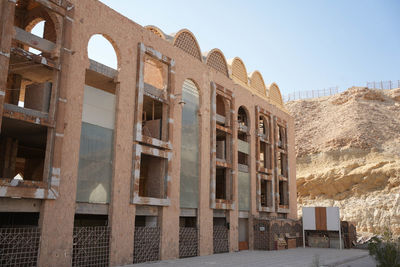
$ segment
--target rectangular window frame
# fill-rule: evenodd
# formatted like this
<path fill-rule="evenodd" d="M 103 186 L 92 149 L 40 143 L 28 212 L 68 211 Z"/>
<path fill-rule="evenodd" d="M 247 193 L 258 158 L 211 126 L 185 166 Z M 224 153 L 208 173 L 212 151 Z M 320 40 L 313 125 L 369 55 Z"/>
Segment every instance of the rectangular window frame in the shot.
<path fill-rule="evenodd" d="M 276 184 L 275 189 L 277 193 L 277 213 L 290 213 L 290 176 L 289 165 L 288 142 L 288 125 L 286 121 L 278 117 L 274 117 L 274 123 L 275 151 L 274 155 L 275 159 L 275 173 Z M 280 194 L 281 194 L 279 186 L 280 182 L 285 183 L 287 188 L 286 197 L 287 201 L 286 205 L 280 203 Z M 286 163 L 284 173 L 282 176 L 279 162 L 278 162 L 280 155 L 284 155 Z M 279 137 L 280 135 L 279 131 L 283 130 L 283 137 L 284 139 L 282 144 Z"/>
<path fill-rule="evenodd" d="M 233 158 L 234 160 L 233 151 L 233 131 L 234 111 L 233 113 L 234 102 L 233 93 L 229 90 L 211 81 L 211 137 L 210 178 L 210 208 L 214 209 L 231 210 L 235 210 L 235 201 L 236 197 L 234 194 L 236 187 L 233 171 Z M 217 166 L 225 169 L 226 177 L 226 184 L 227 188 L 226 199 L 216 199 L 216 170 Z M 225 132 L 227 140 L 225 144 L 226 156 L 224 161 L 216 158 L 216 140 L 217 130 Z M 228 103 L 225 107 L 225 113 L 224 126 L 217 124 L 217 113 L 216 100 L 217 95 L 223 97 Z"/>
<path fill-rule="evenodd" d="M 172 152 L 150 147 L 143 145 L 138 144 L 134 144 L 134 158 L 132 178 L 132 184 L 131 203 L 134 204 L 146 205 L 163 206 L 170 206 L 171 176 L 171 162 Z M 165 173 L 166 179 L 165 189 L 166 193 L 165 198 L 144 197 L 139 195 L 140 175 L 140 165 L 142 153 L 151 156 L 161 158 L 167 160 L 167 168 Z"/>
<path fill-rule="evenodd" d="M 274 168 L 275 166 L 274 144 L 273 146 L 274 139 L 273 130 L 273 117 L 270 112 L 257 105 L 255 108 L 256 130 L 255 128 L 256 140 L 256 165 L 257 189 L 256 200 L 257 208 L 259 212 L 275 212 L 276 202 L 275 195 L 275 178 L 274 180 L 275 172 Z M 271 185 L 272 206 L 262 206 L 261 193 L 261 186 L 263 180 L 273 183 Z M 261 164 L 261 143 L 264 143 L 270 151 L 270 164 L 271 168 L 265 168 L 264 164 Z M 260 133 L 258 125 L 260 124 L 260 116 L 265 116 L 268 120 L 268 125 L 267 134 Z"/>
<path fill-rule="evenodd" d="M 174 60 L 164 55 L 150 47 L 146 46 L 142 43 L 139 43 L 138 48 L 139 51 L 138 56 L 138 71 L 136 97 L 136 110 L 134 126 L 134 141 L 164 149 L 173 149 L 171 144 L 173 129 L 172 125 L 173 125 L 171 104 L 175 98 L 172 91 L 175 86 L 175 65 Z M 148 136 L 142 134 L 142 129 L 143 119 L 142 112 L 143 114 L 144 95 L 163 103 L 162 126 L 161 140 L 159 139 Z M 144 82 L 144 76 L 145 56 L 149 56 L 156 60 L 157 60 L 164 64 L 168 65 L 168 81 L 166 90 L 167 91 L 158 95 L 152 94 L 148 87 Z"/>

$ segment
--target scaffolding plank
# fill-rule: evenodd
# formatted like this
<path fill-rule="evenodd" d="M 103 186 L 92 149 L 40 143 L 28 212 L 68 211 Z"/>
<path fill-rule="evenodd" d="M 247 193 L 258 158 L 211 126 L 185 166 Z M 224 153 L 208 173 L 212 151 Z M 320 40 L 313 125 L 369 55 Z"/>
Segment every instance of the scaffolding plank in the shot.
<path fill-rule="evenodd" d="M 50 53 L 55 49 L 56 45 L 52 42 L 45 39 L 39 37 L 22 29 L 18 27 L 14 26 L 15 31 L 15 35 L 14 37 L 17 41 L 36 49 L 41 50 L 39 51 Z"/>

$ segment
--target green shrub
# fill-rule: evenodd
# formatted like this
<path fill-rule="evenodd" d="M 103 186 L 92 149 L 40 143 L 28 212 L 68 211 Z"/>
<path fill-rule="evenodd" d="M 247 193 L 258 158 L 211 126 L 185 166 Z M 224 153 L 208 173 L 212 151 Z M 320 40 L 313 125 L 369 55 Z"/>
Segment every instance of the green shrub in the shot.
<path fill-rule="evenodd" d="M 368 245 L 369 254 L 375 258 L 378 267 L 400 267 L 400 238 L 394 240 L 392 233 L 388 230 L 386 230 L 381 238 L 375 237 L 372 238 Z"/>

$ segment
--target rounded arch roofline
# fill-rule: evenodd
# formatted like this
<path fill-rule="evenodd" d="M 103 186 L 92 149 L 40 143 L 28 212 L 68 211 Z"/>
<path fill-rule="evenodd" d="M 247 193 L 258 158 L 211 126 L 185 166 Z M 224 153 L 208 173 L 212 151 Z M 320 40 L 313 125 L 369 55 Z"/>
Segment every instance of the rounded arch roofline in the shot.
<path fill-rule="evenodd" d="M 281 92 L 279 86 L 274 82 L 273 82 L 267 86 L 267 89 L 269 93 L 269 97 L 271 101 L 275 102 L 280 105 L 283 106 L 283 100 Z"/>
<path fill-rule="evenodd" d="M 256 90 L 258 89 L 254 83 L 257 76 L 258 76 L 259 79 L 260 77 L 262 89 L 264 95 L 267 96 L 267 87 L 264 80 L 262 75 L 260 71 L 256 70 L 249 74 L 250 86 L 251 87 Z"/>
<path fill-rule="evenodd" d="M 229 72 L 231 78 L 233 78 L 235 76 L 233 72 L 233 66 L 236 60 L 243 68 L 244 70 L 244 74 L 246 77 L 246 81 L 241 80 L 239 77 L 235 77 L 245 83 L 247 86 L 248 84 L 248 75 L 246 67 L 243 61 L 240 57 L 235 57 L 231 59 L 227 60 Z M 245 79 L 245 77 L 241 77 L 244 79 Z"/>
<path fill-rule="evenodd" d="M 144 27 L 146 29 L 151 31 L 162 38 L 163 39 L 165 40 L 166 39 L 166 35 L 161 29 L 156 26 L 152 25 L 148 25 Z"/>
<path fill-rule="evenodd" d="M 199 60 L 203 62 L 202 54 L 199 43 L 198 43 L 197 39 L 193 33 L 189 30 L 185 28 L 180 30 L 176 33 L 171 34 L 171 36 L 174 38 L 171 40 L 173 45 L 175 46 L 176 41 L 178 38 L 180 34 L 185 33 L 189 34 L 193 39 L 195 42 L 198 52 L 200 56 L 199 55 Z"/>
<path fill-rule="evenodd" d="M 203 56 L 205 56 L 205 58 L 204 62 L 207 64 L 210 57 L 213 53 L 217 53 L 221 55 L 223 59 L 223 63 L 225 64 L 226 69 L 226 73 L 223 73 L 228 77 L 230 77 L 229 72 L 229 70 L 228 63 L 224 54 L 220 49 L 216 48 L 213 49 L 209 51 L 204 53 Z"/>

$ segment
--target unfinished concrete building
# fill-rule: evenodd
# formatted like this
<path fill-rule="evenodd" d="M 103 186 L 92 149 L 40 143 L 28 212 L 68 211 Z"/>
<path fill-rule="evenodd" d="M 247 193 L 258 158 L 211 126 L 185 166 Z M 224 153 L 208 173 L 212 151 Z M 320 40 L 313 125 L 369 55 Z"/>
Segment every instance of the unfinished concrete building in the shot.
<path fill-rule="evenodd" d="M 262 75 L 256 70 L 249 75 L 240 57 L 227 62 L 221 50 L 215 49 L 203 54 L 193 34 L 185 29 L 169 36 L 154 26 L 142 27 L 96 0 L 0 0 L 0 124 L 0 265 L 47 266 L 110 266 L 249 249 L 274 249 L 293 246 L 299 239 L 301 227 L 297 220 L 294 139 L 294 122 L 284 106 L 278 86 L 274 83 L 266 87 Z M 88 43 L 95 34 L 105 37 L 114 49 L 118 64 L 113 69 L 88 57 Z M 36 25 L 44 22 L 43 34 L 39 37 L 31 32 Z"/>

